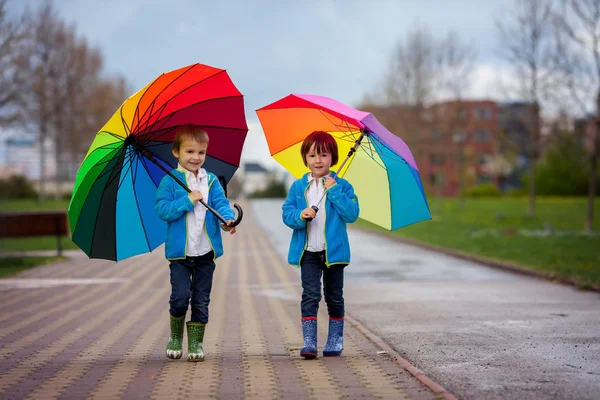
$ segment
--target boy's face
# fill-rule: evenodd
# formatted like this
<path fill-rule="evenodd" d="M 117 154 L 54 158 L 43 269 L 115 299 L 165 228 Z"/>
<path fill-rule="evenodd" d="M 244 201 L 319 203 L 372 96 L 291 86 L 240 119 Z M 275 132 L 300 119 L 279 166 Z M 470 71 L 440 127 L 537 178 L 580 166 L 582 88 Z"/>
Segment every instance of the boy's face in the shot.
<path fill-rule="evenodd" d="M 332 158 L 330 153 L 317 153 L 315 149 L 315 145 L 313 144 L 306 155 L 306 162 L 308 167 L 312 173 L 313 177 L 318 178 L 328 175 L 331 165 Z"/>
<path fill-rule="evenodd" d="M 207 151 L 208 143 L 201 143 L 190 139 L 186 139 L 181 144 L 179 150 L 173 149 L 173 155 L 178 159 L 181 166 L 187 170 L 196 174 L 199 168 L 204 164 Z"/>

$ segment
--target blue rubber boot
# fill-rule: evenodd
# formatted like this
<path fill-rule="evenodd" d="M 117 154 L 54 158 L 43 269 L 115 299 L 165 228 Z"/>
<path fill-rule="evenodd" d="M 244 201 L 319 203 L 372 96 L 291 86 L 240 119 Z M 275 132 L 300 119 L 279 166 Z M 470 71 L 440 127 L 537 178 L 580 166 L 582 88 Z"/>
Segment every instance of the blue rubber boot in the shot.
<path fill-rule="evenodd" d="M 329 322 L 329 326 L 328 337 L 326 344 L 323 350 L 323 356 L 327 357 L 332 356 L 340 356 L 342 352 L 343 348 L 343 339 L 344 319 L 342 318 L 336 319 L 330 318 Z"/>
<path fill-rule="evenodd" d="M 302 328 L 304 340 L 303 348 L 301 350 L 299 354 L 307 359 L 313 359 L 317 357 L 317 321 L 316 317 L 302 318 Z"/>

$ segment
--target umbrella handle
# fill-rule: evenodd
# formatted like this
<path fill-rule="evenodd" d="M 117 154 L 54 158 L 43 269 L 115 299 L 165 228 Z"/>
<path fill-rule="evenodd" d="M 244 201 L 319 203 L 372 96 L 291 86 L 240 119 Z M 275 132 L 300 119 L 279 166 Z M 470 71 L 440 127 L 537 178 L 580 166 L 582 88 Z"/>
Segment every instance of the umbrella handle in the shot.
<path fill-rule="evenodd" d="M 319 208 L 316 206 L 314 205 L 310 207 L 315 211 L 315 213 L 319 211 Z M 310 222 L 314 219 L 312 218 L 306 218 L 305 221 Z"/>
<path fill-rule="evenodd" d="M 224 219 L 215 209 L 210 206 L 203 200 L 199 200 L 199 202 L 217 217 L 223 224 L 227 225 L 227 220 Z M 230 225 L 229 224 L 230 227 L 234 227 L 238 225 L 241 221 L 243 217 L 243 211 L 241 207 L 236 202 L 233 207 L 238 211 L 238 215 L 235 221 Z"/>

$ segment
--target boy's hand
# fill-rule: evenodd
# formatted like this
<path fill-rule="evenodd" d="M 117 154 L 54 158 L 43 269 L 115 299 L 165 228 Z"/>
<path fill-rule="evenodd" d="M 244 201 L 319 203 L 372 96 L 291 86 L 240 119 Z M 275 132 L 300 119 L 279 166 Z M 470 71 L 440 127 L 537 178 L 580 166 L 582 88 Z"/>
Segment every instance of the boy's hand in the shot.
<path fill-rule="evenodd" d="M 193 203 L 196 204 L 196 202 L 203 199 L 203 197 L 200 191 L 196 190 L 194 190 L 188 194 L 188 196 Z"/>
<path fill-rule="evenodd" d="M 306 221 L 308 219 L 313 219 L 316 217 L 316 213 L 315 210 L 309 207 L 309 208 L 304 209 L 301 214 L 301 218 Z"/>
<path fill-rule="evenodd" d="M 325 179 L 324 185 L 325 189 L 327 189 L 336 184 L 336 183 L 335 179 L 328 175 Z"/>
<path fill-rule="evenodd" d="M 234 222 L 236 222 L 233 220 L 228 220 L 227 223 L 227 225 L 223 224 L 221 224 L 222 227 L 231 234 L 237 233 L 236 232 L 236 227 L 228 226 L 230 225 Z"/>

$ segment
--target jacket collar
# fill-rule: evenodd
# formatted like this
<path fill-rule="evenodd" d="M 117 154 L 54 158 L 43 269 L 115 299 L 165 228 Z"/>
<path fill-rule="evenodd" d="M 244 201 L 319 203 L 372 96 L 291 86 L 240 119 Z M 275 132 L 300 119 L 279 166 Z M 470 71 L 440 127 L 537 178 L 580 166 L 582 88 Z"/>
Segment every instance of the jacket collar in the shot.
<path fill-rule="evenodd" d="M 185 177 L 189 179 L 189 178 L 196 177 L 191 171 L 187 170 L 184 168 L 179 164 L 177 166 L 177 170 L 181 172 L 185 175 Z M 199 168 L 198 173 L 198 177 L 199 179 L 203 178 L 208 175 L 207 174 L 206 170 L 202 168 Z"/>

